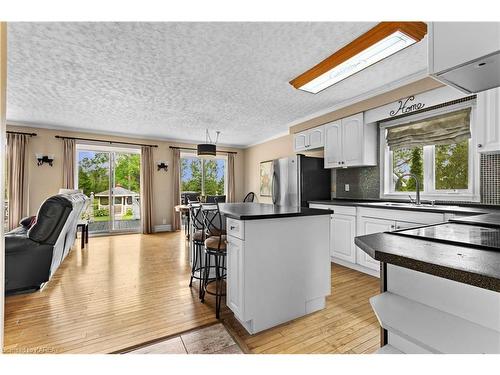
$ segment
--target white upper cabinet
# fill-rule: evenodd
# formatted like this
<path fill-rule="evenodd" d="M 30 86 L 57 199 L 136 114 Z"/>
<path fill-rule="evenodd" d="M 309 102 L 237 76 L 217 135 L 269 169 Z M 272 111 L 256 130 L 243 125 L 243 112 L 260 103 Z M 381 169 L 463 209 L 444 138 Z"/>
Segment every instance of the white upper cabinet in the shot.
<path fill-rule="evenodd" d="M 324 127 L 322 126 L 320 127 L 311 129 L 309 132 L 309 147 L 310 149 L 314 149 L 324 147 Z"/>
<path fill-rule="evenodd" d="M 325 125 L 325 168 L 333 168 L 357 166 L 368 166 L 377 164 L 377 157 L 376 153 L 377 141 L 377 129 L 376 124 L 365 125 L 363 113 L 360 113 Z"/>
<path fill-rule="evenodd" d="M 325 126 L 325 142 L 324 157 L 325 167 L 340 166 L 342 158 L 342 143 L 341 124 L 341 120 L 334 122 L 330 123 Z"/>
<path fill-rule="evenodd" d="M 363 149 L 360 145 L 360 142 L 363 138 L 363 132 L 364 120 L 363 113 L 361 113 L 342 120 L 342 144 L 343 162 L 345 162 L 345 166 L 359 165 L 363 163 Z"/>
<path fill-rule="evenodd" d="M 306 149 L 308 141 L 307 133 L 303 132 L 305 133 L 298 133 L 294 135 L 294 150 L 295 152 L 300 151 L 302 151 Z"/>
<path fill-rule="evenodd" d="M 482 153 L 493 153 L 500 152 L 500 89 L 492 89 L 478 94 L 477 103 L 477 117 L 476 121 L 477 127 L 477 150 Z"/>
<path fill-rule="evenodd" d="M 324 135 L 324 126 L 320 126 L 294 135 L 294 152 L 296 152 L 312 150 L 324 147 L 325 140 Z"/>
<path fill-rule="evenodd" d="M 496 22 L 434 22 L 429 25 L 429 72 L 439 80 L 468 93 L 475 93 L 500 86 L 500 23 Z"/>

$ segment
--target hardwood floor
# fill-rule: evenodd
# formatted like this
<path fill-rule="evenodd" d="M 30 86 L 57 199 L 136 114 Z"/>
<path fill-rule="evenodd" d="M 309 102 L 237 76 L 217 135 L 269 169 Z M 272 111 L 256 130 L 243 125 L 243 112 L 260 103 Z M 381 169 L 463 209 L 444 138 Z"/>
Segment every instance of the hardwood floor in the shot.
<path fill-rule="evenodd" d="M 198 301 L 196 288 L 188 289 L 189 271 L 186 244 L 182 232 L 147 235 L 137 234 L 90 238 L 88 248 L 81 250 L 77 244 L 52 279 L 41 292 L 7 297 L 5 307 L 5 351 L 13 353 L 105 353 L 118 352 L 142 344 L 215 323 L 214 304 L 210 297 L 204 305 Z M 248 335 L 226 307 L 223 313 L 223 322 L 244 350 L 253 353 L 371 353 L 379 347 L 379 326 L 367 299 L 378 293 L 378 279 L 337 265 L 332 266 L 332 295 L 328 298 L 326 309 L 252 336 Z"/>
<path fill-rule="evenodd" d="M 332 264 L 332 293 L 327 299 L 326 308 L 321 311 L 311 314 L 254 335 L 249 335 L 234 317 L 227 309 L 222 317 L 226 326 L 240 344 L 247 352 L 263 354 L 296 354 L 351 353 L 355 354 L 375 352 L 380 346 L 380 327 L 368 299 L 372 296 L 379 294 L 379 279 L 336 264 Z"/>
<path fill-rule="evenodd" d="M 180 233 L 162 233 L 153 235 L 132 234 L 128 235 L 90 238 L 88 249 L 81 250 L 77 244 L 52 279 L 41 292 L 7 297 L 5 309 L 5 341 L 4 348 L 7 352 L 106 353 L 118 351 L 144 342 L 168 336 L 216 322 L 211 300 L 205 305 L 198 302 L 197 290 L 188 288 L 189 272 L 184 236 Z"/>

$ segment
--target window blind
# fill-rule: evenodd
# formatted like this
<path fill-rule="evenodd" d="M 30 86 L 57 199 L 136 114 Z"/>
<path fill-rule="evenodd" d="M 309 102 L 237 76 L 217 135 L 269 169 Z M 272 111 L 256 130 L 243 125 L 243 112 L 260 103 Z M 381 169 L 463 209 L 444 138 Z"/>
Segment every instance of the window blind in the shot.
<path fill-rule="evenodd" d="M 470 116 L 471 108 L 468 108 L 439 115 L 400 126 L 391 127 L 387 129 L 386 141 L 391 151 L 396 149 L 409 148 L 431 145 L 442 145 L 458 143 L 471 137 L 470 128 Z"/>

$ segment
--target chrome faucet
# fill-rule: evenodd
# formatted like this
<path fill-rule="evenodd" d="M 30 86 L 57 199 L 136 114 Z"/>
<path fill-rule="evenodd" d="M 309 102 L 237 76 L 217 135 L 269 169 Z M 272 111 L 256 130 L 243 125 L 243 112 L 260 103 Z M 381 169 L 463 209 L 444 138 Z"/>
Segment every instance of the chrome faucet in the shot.
<path fill-rule="evenodd" d="M 408 174 L 404 174 L 399 177 L 398 182 L 404 177 L 412 177 L 415 181 L 416 188 L 416 192 L 415 205 L 419 206 L 420 204 L 421 206 L 420 193 L 420 183 L 418 178 L 415 174 L 411 173 L 406 173 Z M 410 201 L 412 201 L 411 196 L 410 197 Z"/>

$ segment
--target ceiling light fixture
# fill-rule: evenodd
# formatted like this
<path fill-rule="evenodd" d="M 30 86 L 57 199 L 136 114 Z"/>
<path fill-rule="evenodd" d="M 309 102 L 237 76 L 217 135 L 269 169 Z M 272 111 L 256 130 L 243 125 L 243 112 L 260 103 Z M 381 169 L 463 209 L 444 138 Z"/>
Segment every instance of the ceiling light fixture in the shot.
<path fill-rule="evenodd" d="M 216 144 L 217 144 L 220 133 L 220 131 L 216 131 L 216 137 L 215 142 L 212 142 L 208 129 L 206 129 L 206 143 L 200 144 L 198 144 L 197 149 L 197 156 L 201 158 L 207 159 L 211 159 L 216 157 Z"/>
<path fill-rule="evenodd" d="M 344 79 L 423 39 L 427 32 L 427 25 L 423 22 L 382 22 L 339 50 L 315 66 L 289 82 L 294 88 L 315 94 Z"/>

